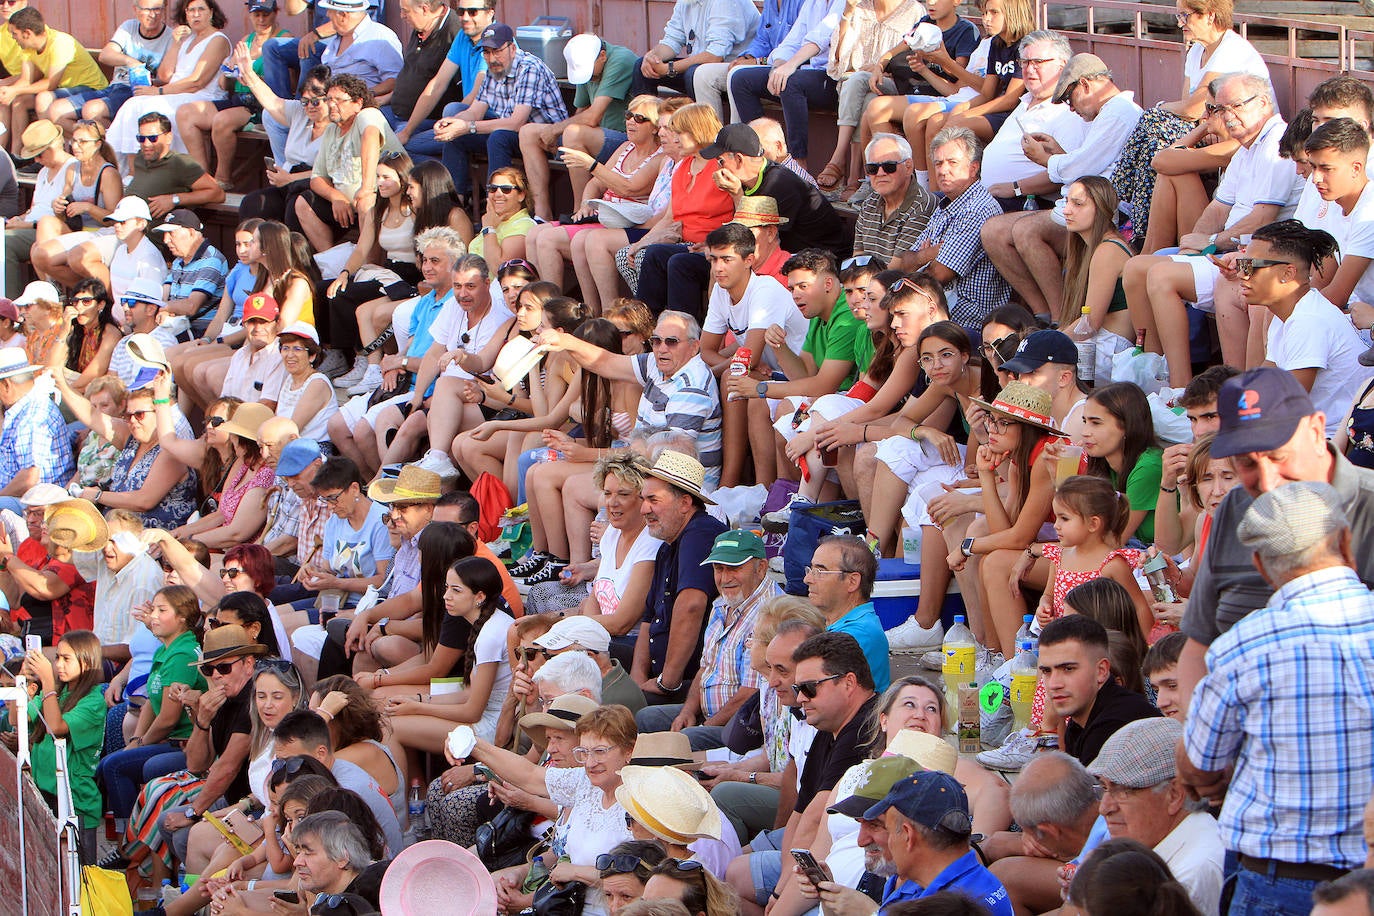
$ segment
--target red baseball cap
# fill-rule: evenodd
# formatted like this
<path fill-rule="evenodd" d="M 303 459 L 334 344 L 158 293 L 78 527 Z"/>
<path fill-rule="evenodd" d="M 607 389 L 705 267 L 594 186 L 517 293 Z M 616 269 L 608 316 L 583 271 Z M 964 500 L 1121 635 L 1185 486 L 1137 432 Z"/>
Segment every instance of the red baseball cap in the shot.
<path fill-rule="evenodd" d="M 254 319 L 268 321 L 275 321 L 279 314 L 279 306 L 272 297 L 264 293 L 257 293 L 249 296 L 244 303 L 242 317 L 244 323 Z"/>

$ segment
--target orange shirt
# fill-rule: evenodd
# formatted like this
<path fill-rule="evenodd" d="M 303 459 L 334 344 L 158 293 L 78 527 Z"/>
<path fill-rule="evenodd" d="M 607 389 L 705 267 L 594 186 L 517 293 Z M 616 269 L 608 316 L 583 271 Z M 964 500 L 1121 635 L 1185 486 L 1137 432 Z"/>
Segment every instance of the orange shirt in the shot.
<path fill-rule="evenodd" d="M 694 174 L 692 168 L 695 158 L 683 161 L 675 171 L 672 179 L 670 200 L 674 218 L 682 223 L 683 241 L 692 244 L 703 243 L 707 234 L 730 220 L 734 213 L 734 199 L 715 185 L 712 176 L 719 167 L 715 160 L 706 160 L 706 165 Z"/>

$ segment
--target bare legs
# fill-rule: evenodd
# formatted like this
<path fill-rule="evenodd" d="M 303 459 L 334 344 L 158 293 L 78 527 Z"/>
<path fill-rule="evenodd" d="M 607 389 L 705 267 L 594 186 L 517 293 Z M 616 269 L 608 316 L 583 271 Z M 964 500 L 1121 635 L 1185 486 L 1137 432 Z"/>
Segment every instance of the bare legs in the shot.
<path fill-rule="evenodd" d="M 1192 266 L 1187 263 L 1177 262 L 1166 256 L 1139 256 L 1128 261 L 1123 272 L 1123 285 L 1127 295 L 1129 312 L 1135 327 L 1145 330 L 1145 346 L 1152 352 L 1163 353 L 1168 363 L 1170 386 L 1185 387 L 1192 377 L 1189 335 L 1185 301 L 1196 301 L 1196 293 Z"/>
<path fill-rule="evenodd" d="M 980 232 L 985 251 L 1003 276 L 1023 298 L 1034 314 L 1044 316 L 1056 314 L 1062 303 L 1064 294 L 1061 257 L 1067 233 L 1053 221 L 1048 211 L 1007 214 L 988 220 Z"/>

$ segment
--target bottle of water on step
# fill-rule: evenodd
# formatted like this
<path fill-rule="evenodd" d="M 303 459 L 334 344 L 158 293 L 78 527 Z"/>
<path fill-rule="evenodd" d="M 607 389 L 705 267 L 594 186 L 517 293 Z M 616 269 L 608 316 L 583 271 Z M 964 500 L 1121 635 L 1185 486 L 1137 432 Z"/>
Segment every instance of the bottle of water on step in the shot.
<path fill-rule="evenodd" d="M 1013 661 L 1011 671 L 1011 703 L 1013 714 L 1014 728 L 1019 729 L 1025 728 L 1030 720 L 1038 673 L 1038 658 L 1033 649 L 1033 642 L 1028 638 L 1017 641 L 1018 651 Z"/>
<path fill-rule="evenodd" d="M 1023 623 L 1019 629 L 1015 637 L 1015 642 L 1019 650 L 1021 643 L 1028 640 L 1034 642 L 1034 637 L 1031 630 L 1034 620 L 1034 615 L 1028 614 L 1023 616 Z"/>
<path fill-rule="evenodd" d="M 1081 310 L 1081 317 L 1073 326 L 1069 333 L 1078 348 L 1078 378 L 1084 382 L 1091 383 L 1095 380 L 1096 357 L 1095 352 L 1095 333 L 1090 320 L 1090 308 L 1085 304 Z"/>
<path fill-rule="evenodd" d="M 409 831 L 415 841 L 420 841 L 428 838 L 428 826 L 426 816 L 426 798 L 421 781 L 418 777 L 411 780 L 408 799 Z"/>
<path fill-rule="evenodd" d="M 181 890 L 175 886 L 170 878 L 163 878 L 161 885 L 159 899 L 164 908 L 169 904 L 177 899 L 181 896 Z"/>
<path fill-rule="evenodd" d="M 947 709 L 954 710 L 959 709 L 958 686 L 976 683 L 977 643 L 967 626 L 965 615 L 955 615 L 953 624 L 946 632 L 942 647 L 944 658 L 942 669 Z"/>

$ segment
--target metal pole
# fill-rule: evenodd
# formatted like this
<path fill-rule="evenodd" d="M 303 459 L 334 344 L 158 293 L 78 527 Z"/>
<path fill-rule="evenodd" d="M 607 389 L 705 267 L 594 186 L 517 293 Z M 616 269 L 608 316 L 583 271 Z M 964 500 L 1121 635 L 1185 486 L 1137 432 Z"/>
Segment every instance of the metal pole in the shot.
<path fill-rule="evenodd" d="M 56 794 L 58 805 L 58 822 L 57 827 L 60 850 L 63 882 L 67 891 L 67 916 L 80 916 L 81 911 L 80 896 L 82 869 L 79 849 L 81 828 L 79 817 L 74 810 L 67 757 L 67 739 L 55 739 Z M 63 912 L 59 903 L 58 912 Z"/>
<path fill-rule="evenodd" d="M 24 675 L 16 675 L 14 688 L 0 688 L 0 702 L 14 702 L 16 707 L 15 724 L 19 734 L 16 757 L 16 794 L 18 821 L 19 868 L 22 916 L 29 916 L 27 880 L 27 868 L 25 842 L 25 822 L 23 796 L 24 769 L 29 765 L 29 746 L 27 706 L 29 702 L 27 679 Z M 3 264 L 3 254 L 0 254 L 0 264 Z"/>

